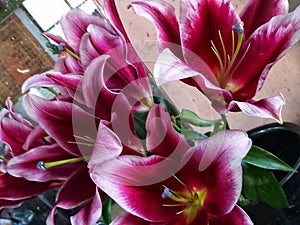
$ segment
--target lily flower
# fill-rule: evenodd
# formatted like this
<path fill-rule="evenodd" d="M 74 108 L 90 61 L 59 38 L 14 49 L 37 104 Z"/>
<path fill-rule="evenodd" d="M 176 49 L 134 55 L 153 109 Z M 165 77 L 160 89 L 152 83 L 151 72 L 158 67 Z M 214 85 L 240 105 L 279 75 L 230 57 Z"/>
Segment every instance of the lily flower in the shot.
<path fill-rule="evenodd" d="M 196 142 L 194 147 L 190 147 L 181 134 L 177 133 L 172 126 L 170 117 L 161 105 L 154 105 L 150 111 L 146 122 L 147 136 L 145 145 L 148 157 L 137 155 L 129 155 L 121 154 L 113 159 L 99 162 L 97 152 L 109 152 L 109 145 L 97 149 L 92 156 L 88 166 L 90 170 L 90 175 L 95 184 L 129 213 L 137 217 L 133 220 L 140 221 L 144 220 L 156 224 L 198 224 L 202 220 L 204 225 L 210 223 L 223 224 L 217 221 L 236 221 L 232 224 L 252 224 L 249 218 L 242 210 L 235 206 L 240 195 L 242 184 L 242 171 L 241 162 L 251 147 L 251 141 L 245 132 L 239 131 L 221 131 L 211 137 Z M 115 135 L 110 140 L 110 145 L 122 148 L 119 137 Z"/>
<path fill-rule="evenodd" d="M 90 225 L 95 224 L 100 217 L 102 210 L 101 192 L 91 179 L 88 168 L 88 163 L 107 161 L 112 159 L 120 155 L 122 150 L 118 144 L 112 145 L 113 141 L 110 140 L 112 131 L 108 128 L 109 122 L 102 120 L 100 121 L 73 103 L 55 100 L 50 101 L 30 94 L 26 94 L 23 99 L 24 108 L 29 115 L 37 122 L 38 122 L 48 135 L 53 138 L 55 144 L 42 148 L 32 149 L 22 155 L 11 160 L 8 164 L 8 171 L 16 176 L 21 176 L 34 181 L 38 180 L 45 181 L 55 178 L 64 181 L 58 191 L 55 204 L 47 220 L 48 225 L 55 224 L 54 217 L 57 208 L 72 209 L 76 207 L 83 206 L 78 213 L 71 217 L 72 224 L 85 224 Z M 99 152 L 99 149 L 103 149 L 103 145 L 110 150 L 107 152 Z M 83 187 L 81 188 L 73 188 L 77 186 Z M 35 174 L 30 176 L 35 171 Z"/>
<path fill-rule="evenodd" d="M 89 15 L 78 9 L 73 9 L 66 15 L 61 18 L 60 23 L 65 35 L 66 41 L 60 37 L 48 33 L 44 34 L 58 44 L 58 47 L 67 53 L 67 58 L 59 58 L 53 70 L 47 72 L 31 78 L 24 83 L 22 90 L 24 92 L 28 91 L 30 87 L 52 87 L 56 82 L 56 86 L 67 90 L 68 94 L 77 101 L 84 104 L 93 109 L 99 105 L 112 104 L 115 97 L 123 91 L 128 98 L 133 98 L 135 102 L 135 110 L 142 111 L 147 111 L 153 103 L 150 84 L 147 73 L 140 59 L 134 50 L 126 34 L 117 30 L 106 17 L 99 12 L 97 15 Z M 101 86 L 97 82 L 86 88 L 86 82 L 91 85 L 90 81 L 95 82 L 95 76 L 101 76 Z M 101 115 L 100 113 L 99 117 L 110 120 L 110 115 Z M 99 71 L 95 74 L 89 74 L 94 71 L 95 66 Z M 94 96 L 99 96 L 99 99 L 94 99 Z M 91 89 L 94 91 L 91 96 Z M 107 1 L 113 4 L 111 0 Z"/>
<path fill-rule="evenodd" d="M 194 86 L 204 93 L 211 101 L 214 108 L 220 113 L 224 114 L 230 111 L 242 111 L 248 115 L 274 119 L 282 123 L 281 112 L 284 101 L 283 95 L 279 95 L 254 101 L 255 94 L 261 89 L 272 66 L 284 56 L 290 48 L 299 41 L 300 23 L 300 6 L 294 12 L 288 13 L 288 0 L 273 1 L 257 0 L 249 0 L 242 12 L 238 15 L 229 0 L 219 1 L 215 0 L 209 1 L 198 0 L 194 1 L 186 0 L 181 0 L 179 21 L 177 21 L 174 8 L 163 1 L 146 0 L 148 1 L 133 1 L 132 5 L 137 13 L 153 21 L 158 31 L 159 45 L 161 52 L 154 73 L 155 79 L 159 85 L 171 81 L 183 79 L 187 83 Z M 180 51 L 173 46 L 170 50 L 166 50 L 167 41 L 179 45 Z"/>

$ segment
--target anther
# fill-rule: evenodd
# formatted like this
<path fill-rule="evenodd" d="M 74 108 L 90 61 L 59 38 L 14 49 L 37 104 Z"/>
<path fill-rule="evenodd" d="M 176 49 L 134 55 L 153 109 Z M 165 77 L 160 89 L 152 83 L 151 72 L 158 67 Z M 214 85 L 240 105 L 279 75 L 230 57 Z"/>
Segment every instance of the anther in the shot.
<path fill-rule="evenodd" d="M 61 52 L 64 51 L 65 47 L 65 44 L 63 43 L 59 43 L 61 44 L 57 44 L 59 45 L 57 46 L 59 51 Z"/>
<path fill-rule="evenodd" d="M 44 161 L 40 161 L 38 162 L 36 167 L 41 171 L 45 172 L 46 170 L 45 164 Z"/>
<path fill-rule="evenodd" d="M 161 196 L 163 196 L 161 197 L 165 199 L 166 198 L 171 198 L 172 197 L 172 193 L 171 193 L 170 189 L 165 187 L 165 188 Z"/>
<path fill-rule="evenodd" d="M 233 26 L 232 25 L 232 30 L 238 33 L 239 34 L 245 33 L 244 32 L 243 22 L 241 21 L 239 22 Z"/>

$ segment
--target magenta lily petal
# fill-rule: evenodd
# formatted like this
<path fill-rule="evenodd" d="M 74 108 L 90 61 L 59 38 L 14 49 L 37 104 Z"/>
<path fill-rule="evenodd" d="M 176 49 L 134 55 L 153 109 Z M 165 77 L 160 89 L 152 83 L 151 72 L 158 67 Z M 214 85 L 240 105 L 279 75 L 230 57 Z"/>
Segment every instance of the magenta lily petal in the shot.
<path fill-rule="evenodd" d="M 111 160 L 118 157 L 121 153 L 123 148 L 121 142 L 116 134 L 109 128 L 101 122 L 100 122 L 96 139 L 94 146 L 94 149 L 88 164 L 89 168 L 90 168 L 97 164 L 100 164 L 108 160 Z"/>
<path fill-rule="evenodd" d="M 262 99 L 258 101 L 252 101 L 244 102 L 232 101 L 229 106 L 230 107 L 237 105 L 242 111 L 244 113 L 250 116 L 256 116 L 264 118 L 268 118 L 276 120 L 278 123 L 282 124 L 283 122 L 281 114 L 283 106 L 286 103 L 282 94 L 279 95 Z"/>
<path fill-rule="evenodd" d="M 75 135 L 81 137 L 88 136 L 93 139 L 96 134 L 95 132 L 96 130 L 94 122 L 95 120 L 88 114 L 80 108 L 74 104 L 68 102 L 60 101 L 49 101 L 33 95 L 25 95 L 23 99 L 23 105 L 26 111 L 34 120 L 38 122 L 43 129 L 62 147 L 72 155 L 81 156 L 81 152 L 89 155 L 91 150 L 90 146 L 84 145 L 80 146 L 80 152 L 76 142 Z"/>
<path fill-rule="evenodd" d="M 102 213 L 102 204 L 100 196 L 98 192 L 97 188 L 94 189 L 96 189 L 94 197 L 90 200 L 89 201 L 78 213 L 71 217 L 71 223 L 75 225 L 80 224 L 91 225 L 95 225 L 96 223 L 99 219 Z"/>
<path fill-rule="evenodd" d="M 175 55 L 182 58 L 182 53 L 180 47 L 179 47 L 181 43 L 180 39 L 179 30 L 179 25 L 175 13 L 175 8 L 170 4 L 163 1 L 147 0 L 145 1 L 132 1 L 131 4 L 137 14 L 146 18 L 155 24 L 159 41 L 159 50 L 161 51 L 166 48 L 170 48 Z"/>
<path fill-rule="evenodd" d="M 22 202 L 20 199 L 19 201 L 7 200 L 0 199 L 0 212 L 3 209 L 11 208 L 15 208 L 20 206 L 22 203 Z"/>
<path fill-rule="evenodd" d="M 85 33 L 82 37 L 81 40 L 79 52 L 80 52 L 80 56 L 82 68 L 85 70 L 91 62 L 94 59 L 100 55 L 92 42 L 91 43 L 90 35 L 89 33 Z"/>
<path fill-rule="evenodd" d="M 13 103 L 11 99 L 11 97 L 8 97 L 5 102 L 8 112 L 8 114 L 9 118 L 10 118 L 20 123 L 21 124 L 30 128 L 33 128 L 33 125 L 26 119 L 19 113 L 17 113 L 15 112 L 13 107 Z"/>
<path fill-rule="evenodd" d="M 60 72 L 48 71 L 41 74 L 37 74 L 33 76 L 32 76 L 25 81 L 22 86 L 22 93 L 24 93 L 28 92 L 31 88 L 42 87 L 56 87 L 57 85 L 57 83 L 55 82 L 46 75 L 50 73 L 55 74 L 61 74 Z"/>
<path fill-rule="evenodd" d="M 76 53 L 78 53 L 80 42 L 82 36 L 86 31 L 87 27 L 91 24 L 95 24 L 100 26 L 104 24 L 103 23 L 98 17 L 93 15 L 89 15 L 85 13 L 80 9 L 73 9 L 66 15 L 62 17 L 60 21 L 61 25 L 64 29 L 63 29 L 67 42 Z"/>
<path fill-rule="evenodd" d="M 105 64 L 107 63 L 109 56 L 105 55 L 101 55 L 92 61 L 86 70 L 83 78 L 82 85 L 83 95 L 85 100 L 85 104 L 89 107 L 96 110 L 96 115 L 101 118 L 108 120 L 110 120 L 111 110 L 114 100 L 118 94 L 111 91 L 107 88 L 103 76 Z"/>
<path fill-rule="evenodd" d="M 127 43 L 131 43 L 130 42 L 129 38 L 126 32 L 122 22 L 119 16 L 119 15 L 115 2 L 115 0 L 104 0 L 103 5 L 104 3 L 104 8 L 106 13 L 109 18 L 109 21 L 121 32 L 125 39 Z"/>
<path fill-rule="evenodd" d="M 94 220 L 97 216 L 97 220 L 101 215 L 101 200 L 98 192 L 94 183 L 90 179 L 86 165 L 81 165 L 70 177 L 63 185 L 59 190 L 56 197 L 56 201 L 54 206 L 50 214 L 47 219 L 47 224 L 54 224 L 54 214 L 57 207 L 65 209 L 72 209 L 89 202 L 92 201 L 92 205 L 87 205 L 87 208 L 80 212 L 77 218 L 77 215 L 73 220 L 79 220 L 86 221 L 87 212 L 88 214 L 89 212 L 90 220 Z M 94 221 L 94 225 L 98 220 Z M 77 186 L 79 188 L 73 188 Z M 94 215 L 92 213 L 98 213 Z"/>
<path fill-rule="evenodd" d="M 197 71 L 196 71 L 182 61 L 173 54 L 170 50 L 166 49 L 159 55 L 158 59 L 155 64 L 154 69 L 153 75 L 156 82 L 158 86 L 159 86 L 168 82 L 189 78 L 193 79 L 193 84 L 199 89 L 211 100 L 213 105 L 217 108 L 219 113 L 226 113 L 228 110 L 224 104 L 232 100 L 232 96 L 231 92 L 225 89 L 220 88 L 215 80 L 210 80 L 205 76 Z M 205 74 L 213 74 L 208 68 L 202 68 L 202 70 L 206 70 L 208 72 Z M 208 76 L 211 78 L 213 76 Z"/>
<path fill-rule="evenodd" d="M 66 159 L 74 158 L 74 156 L 60 148 L 57 144 L 46 146 L 41 146 L 30 150 L 26 152 L 21 155 L 14 157 L 10 159 L 7 165 L 7 172 L 15 177 L 22 177 L 28 180 L 33 181 L 40 182 L 44 182 L 52 180 L 64 180 L 72 174 L 78 167 L 80 163 L 65 164 L 63 165 L 57 166 L 47 169 L 44 171 L 38 170 L 37 166 L 40 161 L 47 162 L 53 162 Z"/>
<path fill-rule="evenodd" d="M 14 156 L 20 155 L 20 154 L 24 153 L 23 144 L 25 143 L 27 136 L 31 133 L 32 129 L 12 119 L 4 117 L 1 121 L 0 126 L 0 140 L 8 144 Z"/>
<path fill-rule="evenodd" d="M 236 206 L 235 206 L 231 212 L 223 216 L 217 217 L 210 217 L 210 220 L 209 225 L 221 225 L 225 224 L 236 225 L 253 225 L 253 223 L 249 217 L 240 207 Z"/>
<path fill-rule="evenodd" d="M 31 197 L 36 196 L 47 190 L 51 188 L 50 185 L 52 184 L 49 182 L 35 182 L 29 181 L 23 178 L 18 178 L 14 177 L 7 173 L 3 174 L 0 174 L 0 199 L 17 201 L 15 200 L 22 200 L 27 199 Z"/>
<path fill-rule="evenodd" d="M 288 0 L 249 0 L 246 5 L 243 9 L 240 15 L 242 21 L 246 22 L 244 25 L 244 29 L 245 39 L 248 39 L 249 37 L 257 28 L 266 23 L 273 17 L 281 14 L 285 14 L 288 13 L 289 4 Z"/>
<path fill-rule="evenodd" d="M 123 225 L 127 223 L 127 224 L 134 225 L 153 225 L 156 223 L 152 223 L 148 221 L 146 221 L 138 217 L 132 215 L 128 213 L 124 213 L 123 215 L 118 217 L 111 222 L 110 225 Z"/>
<path fill-rule="evenodd" d="M 194 174 L 202 180 L 200 185 L 204 185 L 207 189 L 207 194 L 203 204 L 203 206 L 209 214 L 216 215 L 224 215 L 231 211 L 237 202 L 241 192 L 242 184 L 242 169 L 241 164 L 242 160 L 246 155 L 250 149 L 252 143 L 245 132 L 232 130 L 228 131 L 221 131 L 209 138 L 199 141 L 195 146 L 195 154 L 192 158 L 192 162 L 183 168 L 183 172 Z M 199 165 L 199 171 L 195 171 L 190 165 Z M 190 181 L 186 180 L 186 183 L 194 182 L 192 176 L 189 176 Z M 212 180 L 211 178 L 213 173 L 214 179 Z"/>
<path fill-rule="evenodd" d="M 224 43 L 231 43 L 232 26 L 241 20 L 239 18 L 229 0 L 221 1 L 217 0 L 203 1 L 198 1 L 182 0 L 180 7 L 181 11 L 180 16 L 180 28 L 183 51 L 186 62 L 194 68 L 199 68 L 197 59 L 195 60 L 194 53 L 209 65 L 213 72 L 215 67 L 219 67 L 219 63 L 216 59 L 215 55 L 211 49 L 211 41 L 213 41 L 218 49 L 222 49 L 218 32 L 220 31 L 222 35 Z"/>
<path fill-rule="evenodd" d="M 184 136 L 175 131 L 172 125 L 170 116 L 164 109 L 163 105 L 154 105 L 149 112 L 146 122 L 146 127 L 147 133 L 146 142 L 147 150 L 155 155 L 159 155 L 164 157 L 168 157 L 173 160 L 179 162 L 190 147 L 184 138 Z"/>
<path fill-rule="evenodd" d="M 91 42 L 92 42 L 99 53 L 99 55 L 106 54 L 104 53 L 110 54 L 111 52 L 117 54 L 123 53 L 125 58 L 125 51 L 124 49 L 126 45 L 125 44 L 124 46 L 125 42 L 121 36 L 114 30 L 110 27 L 101 27 L 92 24 L 87 27 L 87 30 L 90 35 Z M 115 49 L 119 49 L 120 52 L 116 52 Z M 118 59 L 122 59 L 123 58 L 119 55 Z"/>
<path fill-rule="evenodd" d="M 163 202 L 163 198 L 155 199 L 154 202 L 153 193 L 155 193 L 160 196 L 163 189 L 162 184 L 146 185 L 151 184 L 170 176 L 173 173 L 166 170 L 171 170 L 176 171 L 178 165 L 171 161 L 158 156 L 142 157 L 125 155 L 113 160 L 108 161 L 104 163 L 96 165 L 90 169 L 90 175 L 92 179 L 97 185 L 99 188 L 105 192 L 124 209 L 134 215 L 141 217 L 145 219 L 145 216 L 158 222 L 167 219 L 175 213 L 174 210 L 162 206 Z M 152 209 L 150 210 L 145 209 L 145 203 L 150 208 Z M 158 174 L 159 171 L 164 171 L 164 173 Z M 158 219 L 158 211 L 160 215 Z"/>
<path fill-rule="evenodd" d="M 249 38 L 245 43 L 244 48 L 250 44 L 249 50 L 229 82 L 228 86 L 233 86 L 235 90 L 233 95 L 236 100 L 240 100 L 251 99 L 255 94 L 255 93 L 261 89 L 268 73 L 271 68 L 278 60 L 284 56 L 291 47 L 299 41 L 300 37 L 300 6 L 293 12 L 288 14 L 276 16 L 268 22 L 257 29 Z M 257 63 L 250 63 L 253 59 L 254 57 Z"/>
<path fill-rule="evenodd" d="M 47 73 L 47 75 L 45 75 L 55 82 L 55 87 L 59 87 L 67 89 L 72 89 L 70 90 L 76 91 L 83 77 L 82 75 L 65 74 L 57 73 Z"/>
<path fill-rule="evenodd" d="M 29 133 L 29 135 L 27 137 L 25 142 L 22 147 L 23 147 L 23 149 L 27 151 L 28 150 L 31 148 L 34 148 L 43 145 L 48 142 L 43 140 L 47 135 L 45 131 L 38 125 Z M 50 141 L 50 139 L 48 143 L 52 143 Z"/>

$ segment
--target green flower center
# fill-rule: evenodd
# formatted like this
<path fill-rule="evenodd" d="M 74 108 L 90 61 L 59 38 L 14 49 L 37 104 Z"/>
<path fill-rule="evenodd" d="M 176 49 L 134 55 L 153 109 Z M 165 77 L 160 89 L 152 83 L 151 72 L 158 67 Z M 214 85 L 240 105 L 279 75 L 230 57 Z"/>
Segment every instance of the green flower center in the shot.
<path fill-rule="evenodd" d="M 185 214 L 187 224 L 190 224 L 194 219 L 197 215 L 198 209 L 203 206 L 203 204 L 207 194 L 207 189 L 203 188 L 204 189 L 198 189 L 194 187 L 192 189 L 187 186 L 175 176 L 174 176 L 176 180 L 180 182 L 185 187 L 185 191 L 175 191 L 165 186 L 164 185 L 164 190 L 162 194 L 162 198 L 168 198 L 172 199 L 175 203 L 167 204 L 163 204 L 163 206 L 168 207 L 183 207 L 183 210 L 181 210 L 176 213 L 177 215 L 181 214 Z"/>

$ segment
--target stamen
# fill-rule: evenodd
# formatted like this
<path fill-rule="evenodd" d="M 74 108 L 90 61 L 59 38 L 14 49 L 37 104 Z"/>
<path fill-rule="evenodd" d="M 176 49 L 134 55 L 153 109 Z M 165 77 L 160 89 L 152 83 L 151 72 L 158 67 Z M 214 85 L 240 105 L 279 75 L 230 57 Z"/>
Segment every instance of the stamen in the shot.
<path fill-rule="evenodd" d="M 223 52 L 223 58 L 224 62 L 223 62 L 225 69 L 227 67 L 227 63 L 226 50 L 222 36 L 220 30 L 218 30 L 218 33 L 220 40 Z"/>
<path fill-rule="evenodd" d="M 213 42 L 212 40 L 211 42 L 212 46 L 211 47 L 212 50 L 216 56 L 219 62 L 220 66 L 220 71 L 223 71 L 224 69 L 224 67 L 223 62 L 219 53 L 214 43 Z"/>
<path fill-rule="evenodd" d="M 244 53 L 235 67 L 232 71 L 231 73 L 234 74 L 234 73 L 237 69 L 245 57 L 250 47 L 251 43 L 249 43 L 247 47 L 247 48 Z"/>
<path fill-rule="evenodd" d="M 52 167 L 53 167 L 66 164 L 70 164 L 86 160 L 84 157 L 80 157 L 78 158 L 74 158 L 62 160 L 52 162 L 48 162 L 40 161 L 38 162 L 36 167 L 41 171 L 45 172 L 48 169 Z"/>
<path fill-rule="evenodd" d="M 69 49 L 65 47 L 64 49 L 66 53 L 67 53 L 73 57 L 78 60 L 80 60 L 80 57 L 73 52 Z"/>

